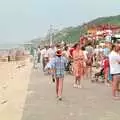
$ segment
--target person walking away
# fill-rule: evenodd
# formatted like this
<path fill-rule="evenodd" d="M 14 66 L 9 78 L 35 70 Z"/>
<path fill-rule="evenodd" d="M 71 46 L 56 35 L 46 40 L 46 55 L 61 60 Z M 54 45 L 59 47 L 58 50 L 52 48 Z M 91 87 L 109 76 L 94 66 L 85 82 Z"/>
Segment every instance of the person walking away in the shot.
<path fill-rule="evenodd" d="M 39 45 L 37 50 L 38 58 L 37 63 L 40 63 L 41 52 L 40 47 Z"/>
<path fill-rule="evenodd" d="M 34 50 L 34 48 L 32 46 L 30 49 L 31 61 L 33 62 Z"/>
<path fill-rule="evenodd" d="M 87 55 L 88 59 L 86 63 L 86 65 L 88 70 L 87 74 L 89 75 L 87 75 L 89 79 L 90 78 L 91 80 L 92 75 L 92 71 L 93 59 L 94 53 L 94 49 L 91 44 L 90 42 L 86 48 L 86 50 L 88 54 L 87 53 L 88 57 Z"/>
<path fill-rule="evenodd" d="M 54 46 L 55 45 L 51 45 L 47 52 L 48 53 L 49 61 L 51 61 L 55 56 L 56 50 Z"/>
<path fill-rule="evenodd" d="M 117 94 L 120 81 L 120 54 L 119 53 L 120 49 L 118 45 L 113 45 L 112 48 L 112 50 L 109 56 L 110 70 L 110 74 L 112 74 L 112 95 L 114 99 L 120 99 L 119 95 L 118 97 Z"/>
<path fill-rule="evenodd" d="M 99 58 L 100 51 L 99 50 L 99 46 L 98 44 L 94 50 L 95 62 L 97 62 Z"/>
<path fill-rule="evenodd" d="M 36 69 L 37 67 L 38 59 L 37 48 L 34 48 L 34 54 L 33 58 L 34 58 L 33 68 Z"/>
<path fill-rule="evenodd" d="M 75 49 L 73 52 L 73 68 L 75 79 L 74 87 L 77 88 L 82 88 L 81 83 L 80 82 L 84 74 L 84 69 L 85 65 L 84 67 L 85 63 L 85 60 L 83 51 L 80 49 L 80 45 L 78 42 L 77 45 L 76 43 L 74 47 Z"/>
<path fill-rule="evenodd" d="M 47 53 L 48 49 L 48 46 L 45 46 L 44 49 L 41 50 L 42 63 L 43 67 L 43 72 L 44 70 L 44 69 L 49 60 L 48 59 L 48 51 Z"/>
<path fill-rule="evenodd" d="M 69 58 L 69 53 L 68 48 L 69 50 L 68 46 L 66 46 L 63 51 L 63 55 L 68 61 L 68 63 L 66 67 L 66 71 L 69 71 L 69 68 L 71 63 L 69 62 L 71 62 Z"/>
<path fill-rule="evenodd" d="M 91 44 L 90 42 L 86 48 L 86 51 L 90 54 L 92 54 L 94 50 Z"/>
<path fill-rule="evenodd" d="M 87 77 L 87 73 L 88 71 L 86 63 L 88 61 L 88 57 L 86 56 L 88 56 L 88 52 L 86 51 L 84 46 L 81 48 L 84 54 L 85 61 L 84 66 L 84 71 L 85 75 L 84 75 L 86 80 Z"/>
<path fill-rule="evenodd" d="M 108 86 L 110 86 L 111 81 L 110 68 L 109 61 L 109 57 L 108 57 L 110 53 L 111 49 L 111 44 L 112 46 L 111 42 L 105 42 L 104 48 L 103 51 L 103 56 L 105 56 L 104 65 L 104 72 L 105 84 Z"/>
<path fill-rule="evenodd" d="M 51 60 L 55 57 L 56 53 L 56 50 L 54 45 L 51 45 L 47 52 L 48 54 L 49 61 L 53 61 Z M 54 74 L 55 73 L 51 72 L 52 76 L 52 82 L 55 82 Z"/>
<path fill-rule="evenodd" d="M 56 81 L 56 94 L 58 99 L 61 100 L 62 100 L 62 96 L 63 88 L 64 75 L 65 69 L 67 62 L 66 58 L 62 56 L 62 52 L 59 48 L 56 52 L 56 56 L 53 60 L 52 58 L 52 61 L 47 64 L 49 64 L 48 67 L 45 68 L 48 69 L 46 68 L 54 69 Z"/>

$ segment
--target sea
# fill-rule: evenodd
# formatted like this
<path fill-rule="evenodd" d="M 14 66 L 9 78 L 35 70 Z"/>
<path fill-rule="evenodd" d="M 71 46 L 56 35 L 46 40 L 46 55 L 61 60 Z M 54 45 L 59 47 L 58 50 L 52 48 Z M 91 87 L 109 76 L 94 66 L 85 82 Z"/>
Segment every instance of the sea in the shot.
<path fill-rule="evenodd" d="M 0 50 L 9 50 L 10 49 L 19 48 L 21 46 L 18 44 L 0 44 Z"/>

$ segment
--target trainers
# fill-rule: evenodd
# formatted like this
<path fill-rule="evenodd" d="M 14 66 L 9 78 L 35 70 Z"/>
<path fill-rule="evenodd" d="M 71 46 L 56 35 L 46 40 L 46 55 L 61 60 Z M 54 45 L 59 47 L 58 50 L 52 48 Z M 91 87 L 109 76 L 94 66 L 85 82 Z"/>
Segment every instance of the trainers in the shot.
<path fill-rule="evenodd" d="M 77 84 L 74 84 L 73 87 L 76 88 L 77 88 Z"/>
<path fill-rule="evenodd" d="M 81 89 L 83 87 L 80 85 L 78 85 L 77 88 Z"/>

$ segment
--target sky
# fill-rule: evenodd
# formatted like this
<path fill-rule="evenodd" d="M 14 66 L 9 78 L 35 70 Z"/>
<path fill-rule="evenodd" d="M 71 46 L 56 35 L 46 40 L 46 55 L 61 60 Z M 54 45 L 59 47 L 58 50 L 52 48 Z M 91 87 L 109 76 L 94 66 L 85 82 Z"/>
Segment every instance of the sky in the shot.
<path fill-rule="evenodd" d="M 120 14 L 120 0 L 70 0 L 0 0 L 0 44 L 19 43 L 25 42 L 38 37 L 44 37 L 48 30 L 50 25 L 53 25 L 55 29 L 57 28 L 61 28 L 71 26 L 76 26 L 96 18 L 98 17 L 107 16 L 117 15 Z"/>

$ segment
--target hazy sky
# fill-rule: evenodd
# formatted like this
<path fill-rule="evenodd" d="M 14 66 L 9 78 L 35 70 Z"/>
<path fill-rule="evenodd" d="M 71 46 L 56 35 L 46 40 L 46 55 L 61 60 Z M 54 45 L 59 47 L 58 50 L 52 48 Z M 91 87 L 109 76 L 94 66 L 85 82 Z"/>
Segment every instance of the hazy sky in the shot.
<path fill-rule="evenodd" d="M 118 0 L 0 0 L 0 43 L 18 43 L 30 40 L 34 38 L 36 36 L 44 36 L 48 29 L 50 24 L 52 24 L 56 26 L 61 26 L 63 27 L 77 25 L 82 24 L 82 23 L 93 19 L 99 17 L 104 16 L 115 15 L 120 14 L 120 1 Z"/>

